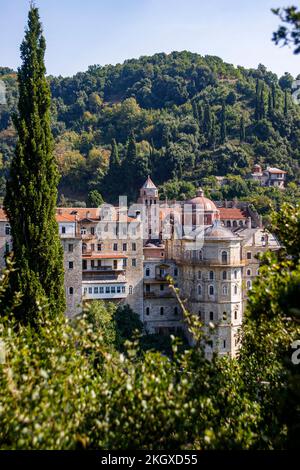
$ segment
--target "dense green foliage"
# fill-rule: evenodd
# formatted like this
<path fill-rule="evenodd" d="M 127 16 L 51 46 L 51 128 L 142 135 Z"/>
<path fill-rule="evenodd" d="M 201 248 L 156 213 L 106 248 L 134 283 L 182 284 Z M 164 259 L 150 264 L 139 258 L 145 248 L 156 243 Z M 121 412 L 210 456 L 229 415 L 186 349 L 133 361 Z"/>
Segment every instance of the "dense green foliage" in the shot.
<path fill-rule="evenodd" d="M 53 152 L 53 142 L 50 125 L 50 92 L 48 83 L 45 77 L 44 55 L 45 51 L 45 40 L 42 33 L 38 10 L 33 7 L 29 10 L 28 27 L 21 48 L 22 65 L 18 72 L 19 95 L 18 112 L 14 120 L 18 135 L 16 150 L 12 160 L 5 201 L 5 208 L 10 222 L 13 245 L 14 269 L 10 274 L 9 287 L 6 293 L 4 307 L 9 309 L 15 300 L 15 294 L 19 294 L 19 304 L 13 311 L 22 321 L 33 321 L 37 311 L 37 306 L 41 300 L 46 298 L 53 315 L 63 314 L 65 310 L 63 258 L 62 246 L 59 239 L 58 228 L 55 218 L 55 210 L 57 198 L 58 171 Z"/>
<path fill-rule="evenodd" d="M 224 62 L 218 57 L 200 55 L 184 51 L 129 60 L 114 66 L 92 66 L 85 72 L 66 78 L 49 76 L 52 95 L 52 127 L 55 137 L 55 151 L 62 179 L 60 189 L 67 199 L 78 199 L 87 202 L 89 191 L 96 190 L 107 200 L 114 200 L 121 191 L 135 197 L 135 190 L 148 171 L 161 187 L 161 192 L 165 193 L 165 185 L 180 179 L 196 187 L 208 176 L 237 175 L 244 179 L 255 163 L 280 167 L 288 171 L 290 181 L 299 182 L 300 140 L 300 108 L 291 99 L 293 77 L 287 73 L 281 79 L 261 65 L 256 69 L 237 68 Z M 0 108 L 0 127 L 2 164 L 2 176 L 6 174 L 8 162 L 12 155 L 14 143 L 14 132 L 9 120 L 15 106 L 16 86 L 11 70 L 0 69 L 8 91 L 8 104 Z M 251 189 L 250 194 L 255 196 L 255 190 Z M 132 148 L 132 138 L 136 145 Z"/>

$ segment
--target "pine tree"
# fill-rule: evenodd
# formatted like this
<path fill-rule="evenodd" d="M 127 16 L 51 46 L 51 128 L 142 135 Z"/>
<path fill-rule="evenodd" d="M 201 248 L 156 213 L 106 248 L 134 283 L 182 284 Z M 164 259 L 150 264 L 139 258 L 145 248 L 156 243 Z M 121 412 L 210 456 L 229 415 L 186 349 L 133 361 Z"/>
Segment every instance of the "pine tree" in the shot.
<path fill-rule="evenodd" d="M 220 140 L 221 144 L 223 144 L 225 143 L 227 139 L 226 120 L 226 110 L 225 103 L 223 100 L 222 106 L 220 124 Z"/>
<path fill-rule="evenodd" d="M 12 303 L 17 292 L 21 294 L 20 304 L 13 311 L 19 321 L 34 324 L 38 310 L 37 305 L 43 297 L 47 300 L 49 311 L 53 316 L 63 314 L 65 310 L 63 252 L 55 216 L 57 197 L 58 172 L 53 152 L 53 140 L 50 127 L 50 90 L 45 75 L 44 55 L 46 46 L 42 31 L 38 9 L 31 5 L 28 17 L 28 27 L 20 49 L 22 64 L 18 71 L 19 96 L 18 113 L 14 120 L 18 135 L 18 139 L 15 154 L 12 160 L 9 179 L 7 183 L 5 207 L 10 223 L 13 242 L 13 257 L 15 270 L 11 273 L 5 303 L 8 308 Z"/>
<path fill-rule="evenodd" d="M 242 116 L 240 120 L 240 142 L 245 142 L 246 138 L 245 133 L 245 128 L 244 117 Z"/>

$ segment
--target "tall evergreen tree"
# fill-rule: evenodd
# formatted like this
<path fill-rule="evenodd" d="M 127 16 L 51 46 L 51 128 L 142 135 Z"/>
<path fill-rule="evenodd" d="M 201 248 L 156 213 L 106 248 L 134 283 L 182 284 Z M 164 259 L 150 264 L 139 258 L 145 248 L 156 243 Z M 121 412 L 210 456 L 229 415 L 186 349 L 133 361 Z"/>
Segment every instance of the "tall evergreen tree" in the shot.
<path fill-rule="evenodd" d="M 22 64 L 18 71 L 19 97 L 18 112 L 14 120 L 18 135 L 18 139 L 15 154 L 12 160 L 5 200 L 5 207 L 10 223 L 13 242 L 13 256 L 15 270 L 11 273 L 5 301 L 7 307 L 12 303 L 16 293 L 20 293 L 21 297 L 19 304 L 14 311 L 17 318 L 22 322 L 34 323 L 38 311 L 37 305 L 42 298 L 46 298 L 52 316 L 63 314 L 65 310 L 63 251 L 59 236 L 55 213 L 57 198 L 58 171 L 53 153 L 53 140 L 50 127 L 50 90 L 45 75 L 44 55 L 46 46 L 42 31 L 38 9 L 32 5 L 28 17 L 28 27 L 20 49 Z"/>
<path fill-rule="evenodd" d="M 287 116 L 288 114 L 288 105 L 287 90 L 285 90 L 284 99 L 284 115 Z"/>
<path fill-rule="evenodd" d="M 276 104 L 277 106 L 276 99 L 276 89 L 275 84 L 273 81 L 271 89 L 272 95 L 272 106 L 275 111 L 276 108 Z"/>
<path fill-rule="evenodd" d="M 245 131 L 245 127 L 244 118 L 245 117 L 241 116 L 240 123 L 240 142 L 245 142 L 246 138 Z"/>
<path fill-rule="evenodd" d="M 270 117 L 272 116 L 273 108 L 273 102 L 272 95 L 271 91 L 269 91 L 268 96 L 268 116 Z"/>
<path fill-rule="evenodd" d="M 210 135 L 211 137 L 212 126 L 212 122 L 211 109 L 209 104 L 207 103 L 205 106 L 204 111 L 203 126 L 203 130 L 205 137 L 209 144 Z"/>
<path fill-rule="evenodd" d="M 209 139 L 209 144 L 212 149 L 215 150 L 216 142 L 216 119 L 214 114 L 212 114 L 211 119 L 211 131 Z"/>
<path fill-rule="evenodd" d="M 225 102 L 223 101 L 222 105 L 220 123 L 220 140 L 221 144 L 224 144 L 226 142 L 227 138 L 226 119 L 226 111 Z"/>
<path fill-rule="evenodd" d="M 139 156 L 137 152 L 136 140 L 133 131 L 128 140 L 127 149 L 125 157 L 122 162 L 122 176 L 124 177 L 125 187 L 125 191 L 128 196 L 130 202 L 135 199 L 137 195 L 136 192 L 139 187 L 143 184 L 146 177 L 149 172 L 149 162 L 147 156 Z"/>
<path fill-rule="evenodd" d="M 257 77 L 256 82 L 256 87 L 255 104 L 255 116 L 254 116 L 256 121 L 258 121 L 260 118 L 260 99 L 259 92 L 260 90 L 259 81 Z"/>
<path fill-rule="evenodd" d="M 259 112 L 259 119 L 263 119 L 265 116 L 265 109 L 264 92 L 264 85 L 262 85 L 260 93 L 260 97 Z"/>

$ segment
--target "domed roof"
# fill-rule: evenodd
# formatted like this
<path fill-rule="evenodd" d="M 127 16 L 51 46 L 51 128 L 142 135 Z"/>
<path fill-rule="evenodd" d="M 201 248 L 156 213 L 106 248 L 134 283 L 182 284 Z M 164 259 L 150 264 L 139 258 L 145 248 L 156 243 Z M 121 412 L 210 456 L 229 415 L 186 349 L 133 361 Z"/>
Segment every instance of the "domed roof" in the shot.
<path fill-rule="evenodd" d="M 187 204 L 192 204 L 196 205 L 201 206 L 204 212 L 218 212 L 218 210 L 214 202 L 204 196 L 204 191 L 200 188 L 199 188 L 195 197 L 185 202 L 189 203 Z"/>
<path fill-rule="evenodd" d="M 204 237 L 206 238 L 221 239 L 236 239 L 239 237 L 238 236 L 222 225 L 220 220 L 218 219 L 214 221 L 213 225 L 209 227 L 204 230 Z"/>

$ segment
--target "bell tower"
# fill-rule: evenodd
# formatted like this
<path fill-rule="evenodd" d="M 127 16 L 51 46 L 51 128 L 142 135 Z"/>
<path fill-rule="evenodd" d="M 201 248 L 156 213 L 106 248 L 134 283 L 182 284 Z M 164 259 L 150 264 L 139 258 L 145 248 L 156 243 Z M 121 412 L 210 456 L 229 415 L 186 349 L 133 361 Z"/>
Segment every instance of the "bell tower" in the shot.
<path fill-rule="evenodd" d="M 148 174 L 147 179 L 143 185 L 140 190 L 140 195 L 138 201 L 138 203 L 143 205 L 144 209 L 145 219 L 145 238 L 149 240 L 154 240 L 159 238 L 159 203 L 158 190 Z"/>

